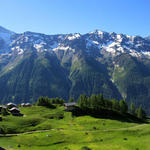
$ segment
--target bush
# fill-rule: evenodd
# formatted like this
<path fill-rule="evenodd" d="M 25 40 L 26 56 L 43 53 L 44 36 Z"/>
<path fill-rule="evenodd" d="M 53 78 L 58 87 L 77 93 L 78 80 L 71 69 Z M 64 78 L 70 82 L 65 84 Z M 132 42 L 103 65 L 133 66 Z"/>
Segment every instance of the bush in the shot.
<path fill-rule="evenodd" d="M 127 104 L 124 100 L 120 100 L 119 104 L 120 108 L 120 112 L 123 114 L 127 113 L 128 109 L 128 105 Z"/>
<path fill-rule="evenodd" d="M 57 98 L 51 98 L 49 99 L 52 104 L 58 104 L 63 105 L 65 102 L 66 101 L 61 98 L 55 97 Z"/>
<path fill-rule="evenodd" d="M 54 104 L 53 106 L 49 98 L 47 97 L 39 97 L 37 102 L 37 106 L 44 106 L 50 108 L 55 108 Z"/>
<path fill-rule="evenodd" d="M 4 117 L 5 116 L 9 114 L 5 108 L 2 108 L 1 113 Z"/>
<path fill-rule="evenodd" d="M 3 128 L 0 128 L 0 134 L 5 134 L 5 132 Z"/>
<path fill-rule="evenodd" d="M 85 146 L 80 149 L 82 150 L 92 150 L 92 149 L 86 146 Z"/>
<path fill-rule="evenodd" d="M 144 110 L 143 110 L 141 106 L 136 110 L 137 114 L 137 117 L 140 119 L 145 119 L 146 118 L 146 114 Z"/>

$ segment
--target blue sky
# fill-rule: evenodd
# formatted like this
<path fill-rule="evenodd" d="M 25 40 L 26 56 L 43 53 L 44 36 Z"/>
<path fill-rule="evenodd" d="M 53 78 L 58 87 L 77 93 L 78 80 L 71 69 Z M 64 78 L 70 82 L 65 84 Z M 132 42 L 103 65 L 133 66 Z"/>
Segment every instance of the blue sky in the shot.
<path fill-rule="evenodd" d="M 110 32 L 124 33 L 125 34 L 146 36 L 150 35 L 150 0 L 0 0 L 0 25 L 18 33 L 26 31 L 30 31 L 44 33 L 48 34 L 67 33 L 75 33 L 79 32 L 83 34 L 97 29 Z"/>

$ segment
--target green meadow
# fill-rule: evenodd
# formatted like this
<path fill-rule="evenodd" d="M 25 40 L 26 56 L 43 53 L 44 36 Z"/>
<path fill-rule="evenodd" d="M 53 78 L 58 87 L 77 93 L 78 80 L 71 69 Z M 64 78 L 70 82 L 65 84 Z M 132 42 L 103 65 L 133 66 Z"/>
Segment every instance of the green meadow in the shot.
<path fill-rule="evenodd" d="M 65 112 L 63 106 L 59 107 L 55 109 L 51 109 L 39 106 L 31 106 L 33 107 L 20 108 L 21 112 L 25 115 L 23 117 L 11 116 L 2 116 L 3 120 L 0 123 L 0 130 L 2 134 L 0 134 L 0 146 L 8 150 L 150 150 L 150 143 L 149 145 L 150 137 L 150 123 L 138 123 L 130 122 L 108 119 L 100 118 L 96 118 L 89 116 L 72 117 L 71 112 Z"/>

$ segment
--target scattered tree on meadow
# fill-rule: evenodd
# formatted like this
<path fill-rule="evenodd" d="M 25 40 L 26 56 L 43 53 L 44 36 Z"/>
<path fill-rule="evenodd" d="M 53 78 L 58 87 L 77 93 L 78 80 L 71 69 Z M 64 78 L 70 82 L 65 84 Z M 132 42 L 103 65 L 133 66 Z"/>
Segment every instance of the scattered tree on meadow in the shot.
<path fill-rule="evenodd" d="M 97 97 L 97 104 L 99 108 L 105 107 L 105 102 L 102 94 L 99 94 L 95 97 Z"/>
<path fill-rule="evenodd" d="M 89 100 L 92 108 L 95 109 L 99 110 L 105 107 L 105 102 L 102 94 L 97 94 L 99 95 L 92 94 L 90 98 L 89 99 L 91 100 Z"/>
<path fill-rule="evenodd" d="M 48 97 L 44 97 L 40 96 L 38 99 L 37 104 L 39 106 L 43 106 L 51 108 L 54 108 L 54 104 L 53 106 L 52 104 Z"/>
<path fill-rule="evenodd" d="M 6 109 L 4 108 L 1 109 L 1 114 L 4 116 L 8 115 L 8 113 Z"/>
<path fill-rule="evenodd" d="M 104 100 L 104 107 L 110 110 L 112 110 L 112 101 L 110 100 Z"/>
<path fill-rule="evenodd" d="M 59 100 L 59 104 L 63 105 L 65 102 L 65 100 L 61 98 Z"/>
<path fill-rule="evenodd" d="M 130 107 L 130 113 L 135 116 L 136 114 L 136 110 L 135 106 L 133 102 L 131 102 Z"/>
<path fill-rule="evenodd" d="M 78 100 L 78 104 L 80 108 L 84 109 L 88 107 L 89 103 L 88 105 L 88 99 L 86 95 L 82 94 L 81 94 Z"/>
<path fill-rule="evenodd" d="M 127 113 L 128 109 L 128 105 L 127 104 L 124 100 L 120 100 L 119 103 L 120 111 L 122 114 Z"/>
<path fill-rule="evenodd" d="M 116 111 L 119 111 L 120 109 L 119 101 L 114 99 L 112 101 L 112 109 Z"/>
<path fill-rule="evenodd" d="M 142 108 L 141 106 L 136 110 L 137 114 L 137 117 L 141 119 L 144 119 L 146 117 L 146 113 L 145 112 Z"/>
<path fill-rule="evenodd" d="M 53 104 L 61 104 L 61 105 L 65 103 L 65 102 L 66 101 L 61 98 L 55 97 L 57 98 L 49 98 L 50 102 Z"/>
<path fill-rule="evenodd" d="M 74 102 L 74 99 L 71 97 L 70 96 L 69 102 Z"/>
<path fill-rule="evenodd" d="M 93 109 L 97 109 L 101 106 L 99 106 L 99 101 L 96 95 L 94 94 L 92 94 L 90 98 L 91 100 L 91 106 Z"/>
<path fill-rule="evenodd" d="M 86 105 L 89 109 L 91 106 L 91 99 L 88 97 L 87 100 Z"/>

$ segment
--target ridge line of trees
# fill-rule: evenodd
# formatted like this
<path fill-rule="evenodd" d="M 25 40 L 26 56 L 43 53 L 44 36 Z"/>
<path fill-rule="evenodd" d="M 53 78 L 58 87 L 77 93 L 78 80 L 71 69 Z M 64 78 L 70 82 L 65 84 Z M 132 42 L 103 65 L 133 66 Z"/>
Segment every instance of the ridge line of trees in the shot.
<path fill-rule="evenodd" d="M 115 99 L 104 99 L 103 95 L 101 94 L 93 94 L 89 97 L 84 94 L 81 94 L 78 99 L 77 102 L 78 107 L 85 112 L 87 112 L 90 110 L 93 112 L 100 112 L 105 109 L 106 110 L 110 110 L 118 112 L 122 114 L 126 114 L 129 113 L 134 116 L 140 119 L 142 119 L 146 118 L 146 113 L 141 106 L 137 108 L 135 106 L 133 102 L 132 101 L 129 107 L 126 101 L 125 100 L 121 100 L 119 101 Z M 44 97 L 40 96 L 36 104 L 39 106 L 44 106 L 50 108 L 55 108 L 57 104 L 62 105 L 65 103 L 65 102 L 66 101 L 61 98 L 55 97 L 57 98 L 52 98 Z M 73 102 L 75 101 L 71 96 L 70 99 L 69 98 L 68 102 Z"/>
<path fill-rule="evenodd" d="M 49 108 L 53 108 L 57 107 L 53 104 L 58 104 L 63 105 L 65 102 L 66 101 L 61 98 L 55 97 L 57 98 L 51 98 L 40 96 L 37 101 L 36 105 L 39 106 L 44 106 Z"/>
<path fill-rule="evenodd" d="M 85 96 L 87 95 L 81 94 L 80 97 L 79 96 L 77 103 L 78 101 L 78 106 L 83 110 L 86 112 L 87 111 L 89 111 L 89 109 L 95 111 L 100 111 L 104 109 L 116 111 L 122 114 L 130 113 L 131 114 L 134 116 L 139 117 L 137 118 L 142 119 L 146 118 L 146 113 L 143 109 L 142 106 L 141 106 L 136 109 L 136 108 L 133 102 L 131 103 L 129 108 L 128 109 L 128 105 L 125 100 L 121 100 L 119 101 L 115 99 L 107 100 L 109 99 L 104 99 L 102 94 L 98 94 L 98 95 L 93 94 L 89 97 Z"/>

